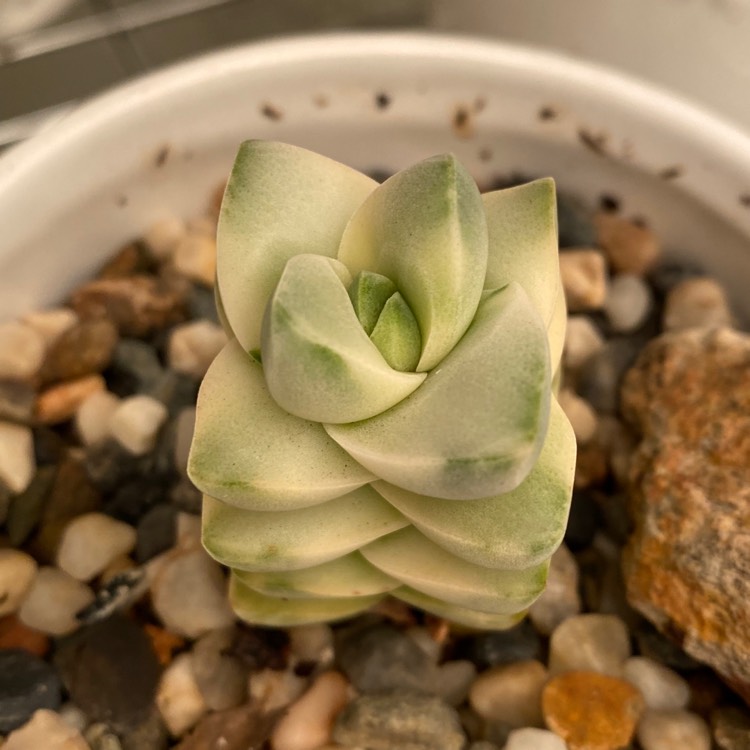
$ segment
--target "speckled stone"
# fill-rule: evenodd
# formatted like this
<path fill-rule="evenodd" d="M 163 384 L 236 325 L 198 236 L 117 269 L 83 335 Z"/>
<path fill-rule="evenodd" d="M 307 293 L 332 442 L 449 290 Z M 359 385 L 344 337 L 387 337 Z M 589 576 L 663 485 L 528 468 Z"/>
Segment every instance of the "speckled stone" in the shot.
<path fill-rule="evenodd" d="M 570 750 L 619 750 L 630 742 L 644 708 L 643 699 L 637 689 L 620 679 L 592 672 L 576 671 L 559 675 L 548 682 L 543 692 L 542 703 L 546 725 L 566 741 Z"/>
<path fill-rule="evenodd" d="M 626 378 L 623 387 L 623 412 L 644 437 L 633 457 L 631 497 L 635 531 L 623 557 L 629 602 L 658 627 L 682 634 L 682 647 L 692 656 L 714 668 L 750 702 L 750 610 L 746 605 L 750 590 L 747 573 L 748 537 L 736 531 L 750 526 L 750 336 L 727 329 L 698 329 L 661 336 L 648 346 Z"/>

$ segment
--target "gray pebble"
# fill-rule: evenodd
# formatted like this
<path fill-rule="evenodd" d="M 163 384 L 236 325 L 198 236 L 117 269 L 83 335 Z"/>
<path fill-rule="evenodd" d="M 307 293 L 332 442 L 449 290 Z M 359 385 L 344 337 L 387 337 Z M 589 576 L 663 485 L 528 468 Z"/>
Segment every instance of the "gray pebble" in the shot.
<path fill-rule="evenodd" d="M 148 392 L 156 386 L 163 375 L 164 371 L 154 347 L 138 339 L 124 338 L 117 343 L 108 375 L 108 380 L 111 390 L 123 397 L 142 392 Z"/>
<path fill-rule="evenodd" d="M 642 342 L 629 337 L 620 337 L 608 341 L 603 348 L 587 361 L 580 370 L 577 388 L 580 395 L 599 411 L 610 413 L 616 412 L 618 407 L 620 383 L 625 372 L 634 362 L 642 347 Z"/>
<path fill-rule="evenodd" d="M 338 717 L 333 732 L 333 739 L 338 743 L 354 747 L 365 747 L 369 750 L 436 750 L 462 750 L 465 746 L 466 738 L 460 727 L 458 715 L 455 710 L 438 698 L 401 690 L 361 696 L 351 702 Z"/>
<path fill-rule="evenodd" d="M 593 222 L 593 213 L 587 205 L 578 199 L 564 192 L 558 192 L 557 199 L 559 242 L 561 248 L 587 246 L 591 246 L 596 243 L 597 235 Z"/>
<path fill-rule="evenodd" d="M 178 509 L 169 504 L 161 503 L 156 505 L 145 513 L 138 522 L 137 531 L 137 538 L 135 550 L 135 558 L 138 563 L 144 563 L 175 545 L 176 537 L 176 521 Z"/>
<path fill-rule="evenodd" d="M 518 625 L 507 630 L 486 632 L 477 634 L 471 641 L 471 658 L 479 669 L 521 661 L 535 659 L 541 657 L 541 642 L 538 634 L 529 622 L 525 620 Z"/>

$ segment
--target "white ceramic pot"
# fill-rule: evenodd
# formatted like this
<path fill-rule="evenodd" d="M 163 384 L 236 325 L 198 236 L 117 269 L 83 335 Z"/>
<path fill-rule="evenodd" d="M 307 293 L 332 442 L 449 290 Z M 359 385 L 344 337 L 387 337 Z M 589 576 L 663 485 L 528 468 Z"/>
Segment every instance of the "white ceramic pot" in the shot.
<path fill-rule="evenodd" d="M 481 180 L 519 170 L 530 175 L 552 174 L 563 187 L 595 204 L 602 192 L 618 196 L 625 214 L 645 217 L 673 250 L 702 263 L 727 283 L 747 315 L 750 303 L 744 291 L 750 279 L 750 138 L 674 97 L 604 69 L 529 49 L 460 38 L 407 34 L 340 34 L 266 42 L 229 50 L 168 69 L 108 92 L 0 159 L 0 319 L 56 300 L 122 243 L 139 235 L 154 220 L 167 214 L 196 215 L 205 207 L 209 193 L 227 173 L 239 141 L 248 138 L 278 139 L 309 147 L 362 168 L 394 169 L 434 153 L 452 150 Z"/>

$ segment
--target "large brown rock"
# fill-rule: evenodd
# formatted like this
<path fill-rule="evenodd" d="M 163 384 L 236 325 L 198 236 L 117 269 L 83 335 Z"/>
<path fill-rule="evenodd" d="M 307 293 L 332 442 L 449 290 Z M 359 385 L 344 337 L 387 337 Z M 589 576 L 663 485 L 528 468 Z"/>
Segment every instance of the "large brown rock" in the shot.
<path fill-rule="evenodd" d="M 631 468 L 631 494 L 635 531 L 625 551 L 624 566 L 629 602 L 663 631 L 677 638 L 687 653 L 711 666 L 750 703 L 750 336 L 730 329 L 695 329 L 662 336 L 650 343 L 623 382 L 622 412 L 643 434 Z"/>

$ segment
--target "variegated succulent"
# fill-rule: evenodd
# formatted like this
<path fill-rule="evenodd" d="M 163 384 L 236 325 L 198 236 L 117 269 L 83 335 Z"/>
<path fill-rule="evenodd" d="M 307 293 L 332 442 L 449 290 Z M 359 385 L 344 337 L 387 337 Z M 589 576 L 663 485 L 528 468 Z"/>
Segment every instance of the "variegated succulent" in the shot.
<path fill-rule="evenodd" d="M 315 153 L 281 143 L 252 141 L 242 144 L 224 196 L 218 230 L 217 302 L 230 341 L 209 369 L 200 392 L 189 470 L 193 482 L 204 492 L 203 541 L 210 554 L 232 568 L 230 596 L 238 615 L 258 624 L 285 625 L 342 618 L 364 610 L 388 594 L 455 622 L 482 629 L 513 625 L 543 589 L 550 557 L 562 538 L 569 508 L 576 439 L 553 394 L 567 320 L 558 264 L 554 183 L 549 178 L 481 195 L 473 179 L 451 154 L 433 157 L 401 171 L 380 185 L 362 173 Z"/>

